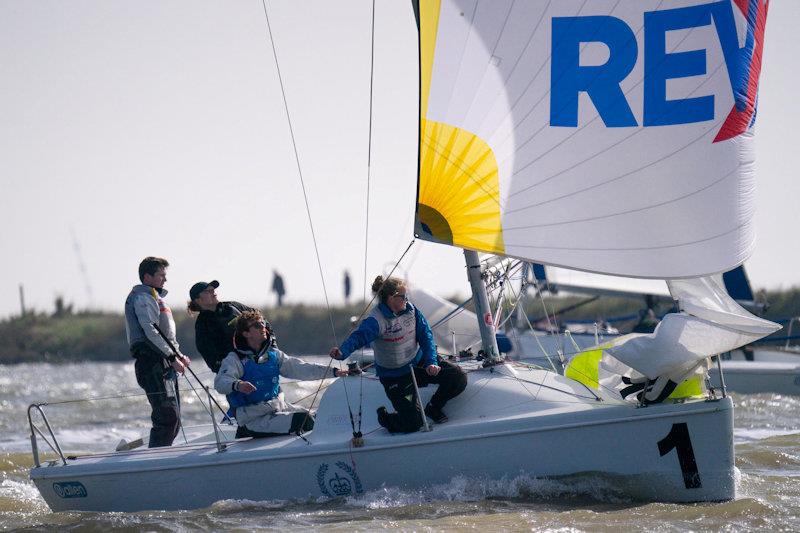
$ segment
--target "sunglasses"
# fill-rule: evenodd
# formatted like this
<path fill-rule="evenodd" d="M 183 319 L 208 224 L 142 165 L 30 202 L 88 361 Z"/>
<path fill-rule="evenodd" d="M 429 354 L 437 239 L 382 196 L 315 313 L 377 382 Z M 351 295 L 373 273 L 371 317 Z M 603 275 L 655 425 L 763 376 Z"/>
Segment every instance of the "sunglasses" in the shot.
<path fill-rule="evenodd" d="M 248 329 L 265 329 L 266 327 L 266 323 L 262 321 L 258 322 L 256 322 L 249 325 Z"/>
<path fill-rule="evenodd" d="M 408 301 L 408 297 L 406 293 L 394 293 L 393 296 L 401 299 L 406 302 Z"/>

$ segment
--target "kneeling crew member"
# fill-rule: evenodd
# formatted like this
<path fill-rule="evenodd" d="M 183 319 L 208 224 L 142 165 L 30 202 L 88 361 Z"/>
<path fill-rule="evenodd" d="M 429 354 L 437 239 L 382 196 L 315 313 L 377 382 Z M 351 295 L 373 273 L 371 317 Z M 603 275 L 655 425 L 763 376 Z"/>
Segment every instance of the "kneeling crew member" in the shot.
<path fill-rule="evenodd" d="M 436 423 L 444 423 L 448 418 L 442 410 L 446 402 L 458 395 L 467 387 L 467 376 L 460 367 L 438 358 L 432 332 L 423 314 L 408 301 L 405 282 L 397 278 L 384 279 L 378 275 L 372 286 L 372 291 L 378 295 L 380 301 L 371 312 L 340 346 L 331 349 L 330 356 L 341 361 L 360 348 L 373 343 L 376 372 L 396 412 L 388 413 L 384 406 L 378 409 L 378 422 L 392 433 L 417 431 L 424 424 L 411 374 L 412 370 L 420 388 L 432 383 L 440 385 L 423 411 Z"/>

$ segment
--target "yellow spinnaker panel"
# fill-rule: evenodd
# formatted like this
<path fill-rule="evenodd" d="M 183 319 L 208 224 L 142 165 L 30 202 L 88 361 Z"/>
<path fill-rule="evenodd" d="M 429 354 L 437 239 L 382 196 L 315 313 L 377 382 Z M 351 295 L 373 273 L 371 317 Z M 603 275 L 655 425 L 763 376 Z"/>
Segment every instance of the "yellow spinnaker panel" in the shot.
<path fill-rule="evenodd" d="M 420 163 L 416 220 L 415 229 L 418 237 L 436 242 L 493 253 L 504 253 L 500 214 L 498 170 L 496 158 L 487 143 L 471 132 L 447 124 L 426 120 L 441 6 L 440 0 L 420 1 L 420 59 L 421 63 L 420 142 Z"/>
<path fill-rule="evenodd" d="M 460 247 L 500 254 L 504 253 L 500 214 L 498 172 L 496 159 L 490 147 L 476 135 L 450 125 L 425 120 L 421 120 L 420 168 L 416 232 L 420 238 Z"/>

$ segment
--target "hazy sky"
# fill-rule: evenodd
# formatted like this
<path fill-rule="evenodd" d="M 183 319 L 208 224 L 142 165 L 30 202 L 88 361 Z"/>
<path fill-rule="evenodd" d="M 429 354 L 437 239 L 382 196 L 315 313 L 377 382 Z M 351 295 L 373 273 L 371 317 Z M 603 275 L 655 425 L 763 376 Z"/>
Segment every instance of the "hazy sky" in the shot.
<path fill-rule="evenodd" d="M 220 296 L 253 304 L 274 303 L 269 290 L 273 268 L 284 274 L 289 301 L 324 302 L 323 289 L 261 2 L 257 0 L 140 2 L 74 0 L 69 2 L 0 0 L 0 176 L 0 246 L 4 259 L 0 267 L 0 317 L 19 312 L 18 286 L 24 284 L 27 306 L 49 311 L 58 293 L 77 306 L 119 310 L 130 287 L 138 282 L 136 267 L 146 254 L 169 258 L 168 300 L 174 309 L 184 306 L 190 284 L 199 280 L 221 280 Z M 328 294 L 332 303 L 341 303 L 343 270 L 351 270 L 356 294 L 360 296 L 364 279 L 371 1 L 269 1 L 268 7 Z M 367 278 L 390 268 L 412 239 L 417 147 L 417 36 L 409 1 L 377 1 L 373 127 Z M 779 288 L 800 284 L 800 254 L 796 242 L 800 194 L 797 89 L 796 28 L 800 26 L 800 3 L 792 0 L 771 1 L 757 120 L 758 148 L 757 249 L 747 266 L 755 287 Z M 418 241 L 404 261 L 401 273 L 441 295 L 468 292 L 461 250 Z"/>

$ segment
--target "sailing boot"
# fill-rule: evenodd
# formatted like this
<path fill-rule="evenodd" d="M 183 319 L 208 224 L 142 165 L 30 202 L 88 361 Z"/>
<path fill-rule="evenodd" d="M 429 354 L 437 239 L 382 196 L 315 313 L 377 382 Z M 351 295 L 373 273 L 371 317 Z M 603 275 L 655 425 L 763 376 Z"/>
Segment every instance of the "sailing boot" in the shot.
<path fill-rule="evenodd" d="M 441 408 L 428 403 L 424 410 L 426 416 L 430 418 L 436 423 L 445 423 L 448 419 L 447 415 L 443 412 Z"/>
<path fill-rule="evenodd" d="M 377 409 L 377 416 L 379 424 L 383 427 L 389 429 L 389 415 L 385 406 L 382 406 Z"/>

